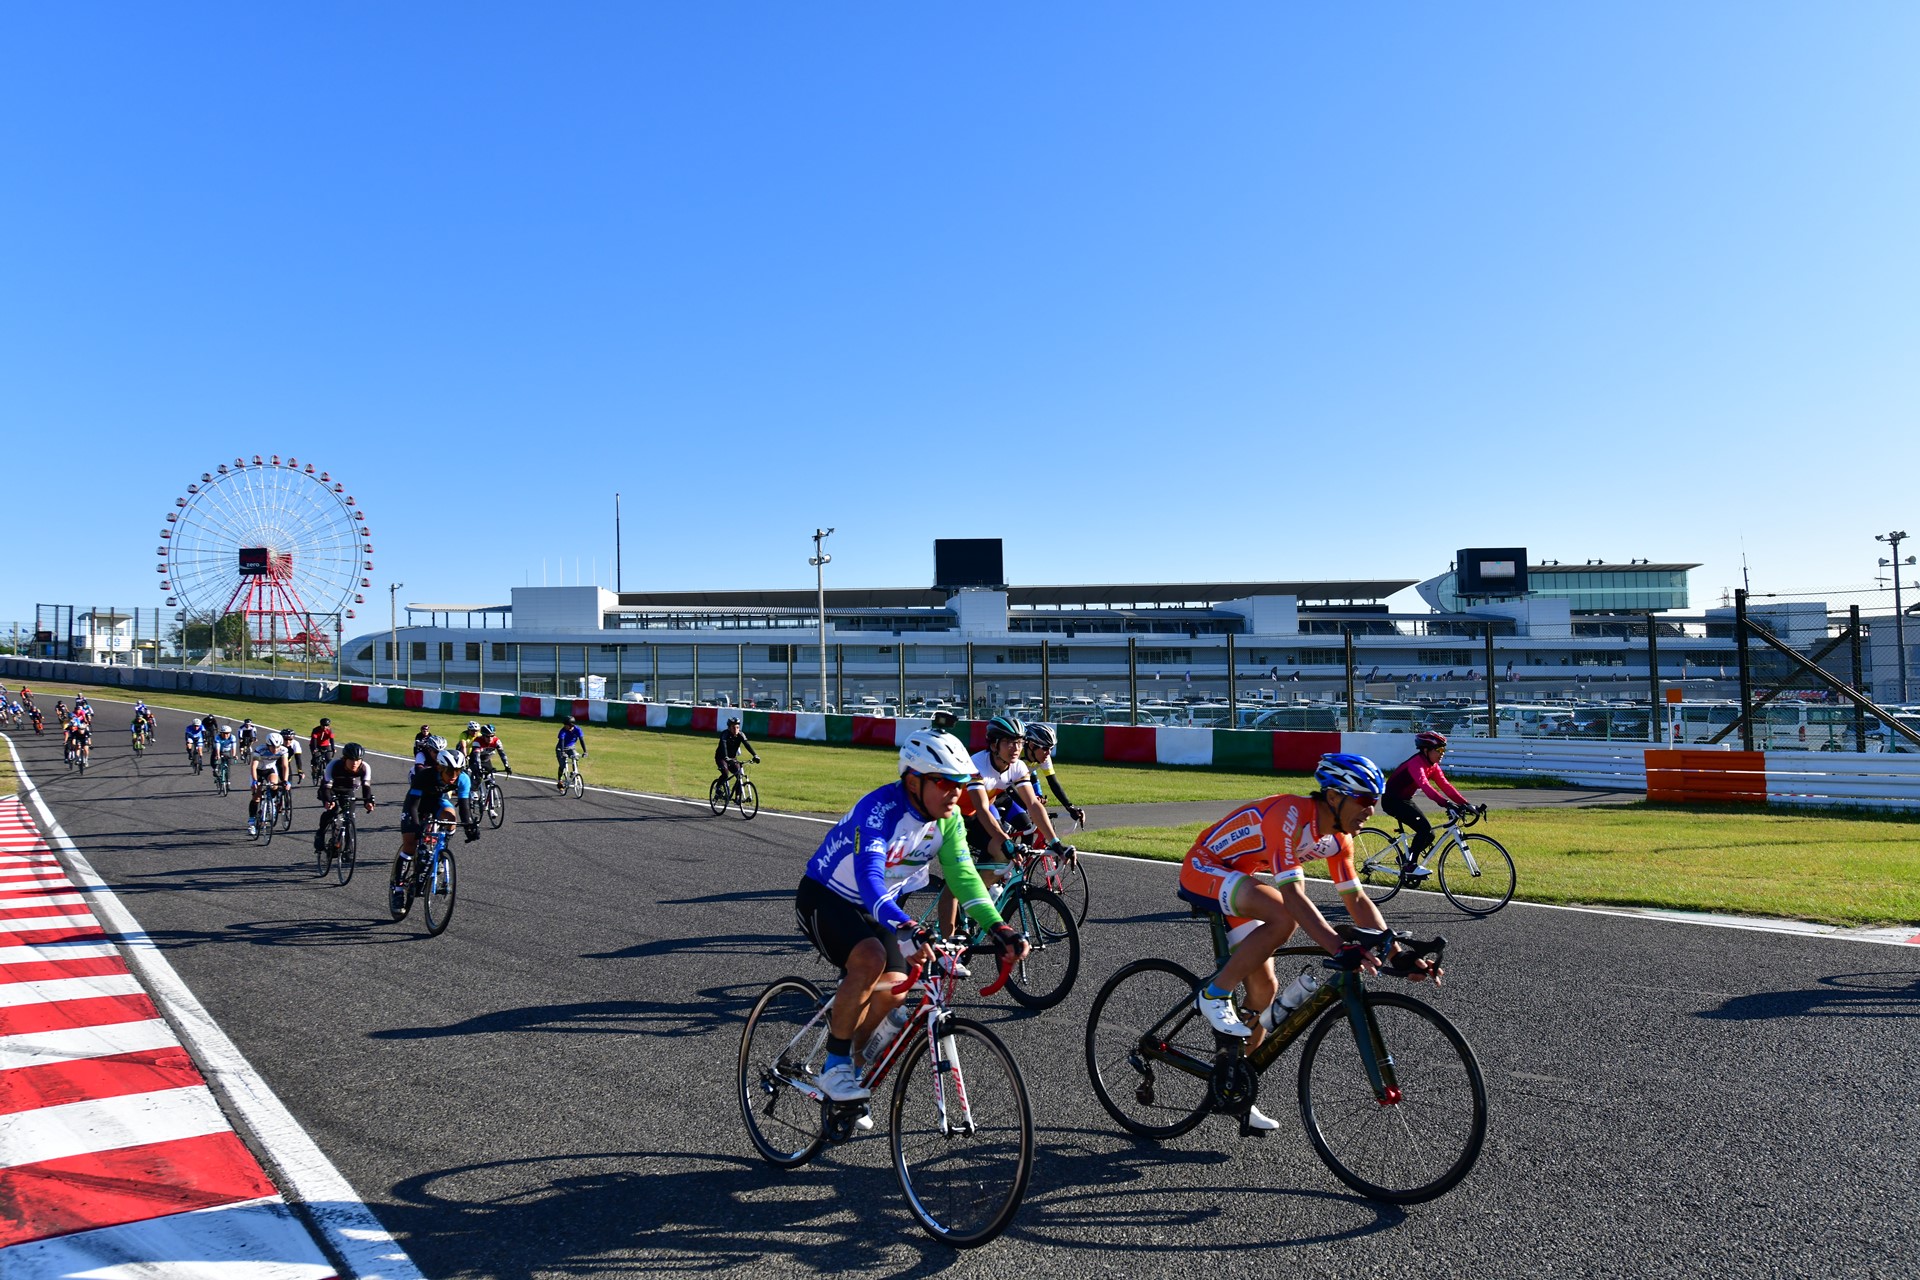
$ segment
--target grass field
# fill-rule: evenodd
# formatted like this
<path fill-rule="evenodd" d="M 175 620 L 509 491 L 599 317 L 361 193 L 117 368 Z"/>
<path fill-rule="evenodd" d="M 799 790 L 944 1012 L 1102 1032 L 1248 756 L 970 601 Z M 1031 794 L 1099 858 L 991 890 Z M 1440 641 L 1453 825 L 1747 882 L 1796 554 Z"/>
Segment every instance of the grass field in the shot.
<path fill-rule="evenodd" d="M 1521 898 L 1538 902 L 1652 907 L 1777 916 L 1849 925 L 1920 922 L 1920 820 L 1892 816 L 1633 805 L 1607 808 L 1499 810 L 1486 829 L 1515 855 Z M 758 743 L 764 763 L 750 767 L 768 809 L 840 814 L 860 795 L 894 776 L 893 754 L 884 749 L 775 741 Z M 583 774 L 591 785 L 701 798 L 714 774 L 710 735 L 588 726 Z M 339 741 L 356 740 L 377 751 L 403 756 L 422 722 L 453 738 L 465 722 L 457 716 L 351 704 L 285 703 L 181 693 L 155 694 L 154 704 L 209 710 L 223 716 L 307 732 L 322 714 L 332 717 Z M 1061 772 L 1077 804 L 1102 805 L 1185 800 L 1234 801 L 1308 786 L 1305 776 L 1144 766 L 1071 764 Z M 1089 850 L 1168 859 L 1180 858 L 1201 826 L 1173 828 L 1121 827 L 1085 831 L 1075 838 Z M 503 719 L 496 722 L 519 773 L 552 776 L 556 723 Z M 109 730 L 125 728 L 125 712 L 105 704 L 127 700 L 129 690 L 89 690 Z M 43 706 L 74 691 L 64 684 L 35 691 Z M 394 782 L 398 761 L 376 761 L 376 777 Z"/>

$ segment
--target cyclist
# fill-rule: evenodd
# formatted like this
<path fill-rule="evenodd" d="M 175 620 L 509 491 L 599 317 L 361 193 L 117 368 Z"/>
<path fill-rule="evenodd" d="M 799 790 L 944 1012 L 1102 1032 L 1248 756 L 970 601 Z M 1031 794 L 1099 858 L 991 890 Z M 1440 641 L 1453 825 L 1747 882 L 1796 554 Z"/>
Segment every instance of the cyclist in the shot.
<path fill-rule="evenodd" d="M 462 733 L 453 745 L 455 749 L 461 752 L 469 767 L 474 767 L 473 746 L 482 733 L 482 725 L 476 720 L 470 720 Z"/>
<path fill-rule="evenodd" d="M 83 695 L 76 695 L 75 711 L 85 719 L 90 726 L 94 713 L 89 700 Z"/>
<path fill-rule="evenodd" d="M 35 705 L 29 703 L 27 709 L 35 734 L 41 734 L 44 729 L 43 712 Z"/>
<path fill-rule="evenodd" d="M 58 725 L 65 726 L 72 718 L 63 699 L 57 699 L 55 707 L 55 720 Z"/>
<path fill-rule="evenodd" d="M 1051 847 L 1059 843 L 1044 805 L 1034 795 L 1029 771 L 1020 757 L 1026 729 L 1017 718 L 998 714 L 987 722 L 987 748 L 971 757 L 974 774 L 960 801 L 968 846 L 982 881 L 990 886 L 999 882 L 1009 868 L 1007 842 L 1014 838 L 1003 825 L 997 806 L 1004 796 L 1021 807 L 1042 839 Z M 951 935 L 957 923 L 958 905 L 950 891 L 943 889 L 937 908 L 942 932 Z"/>
<path fill-rule="evenodd" d="M 559 767 L 557 789 L 564 792 L 566 788 L 567 762 L 577 753 L 583 759 L 589 754 L 585 746 L 583 732 L 573 716 L 568 716 L 563 727 L 558 732 L 555 751 Z"/>
<path fill-rule="evenodd" d="M 1085 809 L 1072 804 L 1059 780 L 1052 761 L 1056 745 L 1055 734 L 1049 726 L 1040 722 L 1026 722 L 1022 759 L 1028 766 L 1033 778 L 1033 788 L 1037 797 L 1044 802 L 1045 798 L 1040 789 L 1040 780 L 1045 780 L 1053 795 L 1062 805 L 1066 813 L 1078 824 L 1085 824 Z"/>
<path fill-rule="evenodd" d="M 281 730 L 282 741 L 287 753 L 293 782 L 298 783 L 304 782 L 305 776 L 302 744 L 291 727 Z"/>
<path fill-rule="evenodd" d="M 242 752 L 251 751 L 258 735 L 258 730 L 249 717 L 244 719 L 236 735 L 239 748 Z"/>
<path fill-rule="evenodd" d="M 249 770 L 252 783 L 249 804 L 247 829 L 249 836 L 257 836 L 258 826 L 257 821 L 261 799 L 266 789 L 283 786 L 287 778 L 289 763 L 278 733 L 270 731 L 260 738 L 250 754 Z"/>
<path fill-rule="evenodd" d="M 427 754 L 428 744 L 438 741 L 440 746 L 432 748 L 435 754 L 446 745 L 444 741 L 436 738 L 428 724 L 422 724 L 413 744 L 415 764 L 427 764 L 433 758 Z"/>
<path fill-rule="evenodd" d="M 86 720 L 76 709 L 67 725 L 65 744 L 68 757 L 76 762 L 90 758 L 90 728 Z"/>
<path fill-rule="evenodd" d="M 420 836 L 429 831 L 431 823 L 443 817 L 465 822 L 466 803 L 471 794 L 471 780 L 465 771 L 465 759 L 442 738 L 429 737 L 409 777 L 409 789 L 403 808 L 400 855 L 390 889 L 393 911 L 399 912 L 405 907 L 405 885 L 410 873 L 410 861 L 418 852 Z M 469 827 L 467 840 L 477 839 L 477 833 Z"/>
<path fill-rule="evenodd" d="M 237 750 L 237 741 L 230 726 L 221 723 L 212 742 L 213 757 L 217 761 L 222 760 L 231 761 L 235 758 Z"/>
<path fill-rule="evenodd" d="M 133 711 L 133 730 L 144 735 L 149 742 L 154 737 L 153 724 L 153 714 L 143 700 L 138 700 L 135 705 Z"/>
<path fill-rule="evenodd" d="M 1187 854 L 1179 877 L 1179 897 L 1224 914 L 1233 955 L 1196 996 L 1196 1007 L 1216 1031 L 1258 1044 L 1264 1033 L 1256 1018 L 1251 1027 L 1236 1014 L 1230 993 L 1243 981 L 1247 986 L 1248 1012 L 1265 1011 L 1278 991 L 1270 957 L 1300 927 L 1319 946 L 1336 955 L 1349 949 L 1305 891 L 1304 865 L 1325 858 L 1336 889 L 1353 923 L 1374 931 L 1387 927 L 1377 907 L 1361 892 L 1353 869 L 1352 836 L 1371 815 L 1387 783 L 1379 768 L 1364 756 L 1340 753 L 1322 756 L 1314 775 L 1321 788 L 1308 796 L 1275 795 L 1244 805 L 1199 834 Z M 1370 952 L 1354 946 L 1348 958 L 1370 975 L 1380 968 Z M 1406 971 L 1415 980 L 1441 972 L 1424 959 Z M 1272 886 L 1254 880 L 1254 872 L 1272 872 Z"/>
<path fill-rule="evenodd" d="M 736 717 L 729 720 L 720 732 L 714 755 L 719 781 L 731 785 L 729 780 L 741 775 L 742 770 L 737 760 L 738 750 L 746 749 L 753 763 L 760 764 L 760 759 L 745 735 L 742 720 Z"/>
<path fill-rule="evenodd" d="M 369 764 L 365 761 L 363 749 L 358 742 L 346 744 L 339 759 L 331 761 L 319 775 L 317 797 L 323 808 L 314 842 L 315 852 L 323 852 L 330 827 L 344 807 L 351 804 L 357 789 L 367 812 L 371 813 L 375 805 Z"/>
<path fill-rule="evenodd" d="M 1415 879 L 1424 879 L 1431 871 L 1417 866 L 1420 857 L 1434 842 L 1433 827 L 1416 802 L 1416 792 L 1424 791 L 1450 812 L 1455 809 L 1472 811 L 1474 807 L 1452 785 L 1441 768 L 1441 761 L 1448 748 L 1448 738 L 1436 731 L 1423 731 L 1415 737 L 1416 752 L 1399 766 L 1388 779 L 1380 809 L 1412 831 L 1413 837 L 1407 849 L 1401 856 L 1402 867 Z"/>
<path fill-rule="evenodd" d="M 206 729 L 199 720 L 190 720 L 185 730 L 185 748 L 191 764 L 197 763 L 204 755 L 207 745 Z"/>
<path fill-rule="evenodd" d="M 924 728 L 913 733 L 899 751 L 900 779 L 864 796 L 832 827 L 808 864 L 794 900 L 800 931 L 826 959 L 844 974 L 833 999 L 823 1069 L 812 1083 L 836 1102 L 860 1101 L 870 1096 L 852 1062 L 852 1046 L 863 1043 L 901 1000 L 890 989 L 903 981 L 911 960 L 925 965 L 932 957 L 929 940 L 898 900 L 928 884 L 930 865 L 937 860 L 970 917 L 987 930 L 997 952 L 1024 956 L 1027 944 L 996 912 L 969 856 L 957 805 L 963 787 L 974 777 L 964 745 L 950 735 Z"/>
<path fill-rule="evenodd" d="M 219 721 L 211 712 L 200 718 L 200 722 L 209 741 L 216 737 L 219 727 Z"/>
<path fill-rule="evenodd" d="M 493 724 L 481 725 L 479 735 L 475 738 L 473 746 L 474 755 L 471 761 L 472 766 L 477 770 L 483 769 L 488 755 L 497 753 L 500 759 L 500 768 L 511 775 L 512 771 L 508 756 Z"/>
<path fill-rule="evenodd" d="M 309 734 L 309 742 L 312 749 L 313 767 L 317 777 L 332 759 L 335 747 L 335 737 L 331 724 L 330 718 L 323 717 Z"/>

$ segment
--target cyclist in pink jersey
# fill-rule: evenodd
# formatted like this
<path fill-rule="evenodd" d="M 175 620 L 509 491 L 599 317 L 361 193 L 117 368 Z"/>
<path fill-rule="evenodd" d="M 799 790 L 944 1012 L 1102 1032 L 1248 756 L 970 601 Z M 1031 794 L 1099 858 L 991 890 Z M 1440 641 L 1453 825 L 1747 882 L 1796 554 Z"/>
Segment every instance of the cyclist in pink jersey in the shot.
<path fill-rule="evenodd" d="M 1415 737 L 1416 752 L 1389 776 L 1381 804 L 1382 811 L 1413 831 L 1413 839 L 1402 859 L 1406 866 L 1413 866 L 1434 840 L 1432 826 L 1415 801 L 1416 794 L 1422 790 L 1447 810 L 1473 810 L 1474 806 L 1452 786 L 1441 768 L 1441 760 L 1448 748 L 1448 738 L 1436 731 L 1424 731 Z"/>

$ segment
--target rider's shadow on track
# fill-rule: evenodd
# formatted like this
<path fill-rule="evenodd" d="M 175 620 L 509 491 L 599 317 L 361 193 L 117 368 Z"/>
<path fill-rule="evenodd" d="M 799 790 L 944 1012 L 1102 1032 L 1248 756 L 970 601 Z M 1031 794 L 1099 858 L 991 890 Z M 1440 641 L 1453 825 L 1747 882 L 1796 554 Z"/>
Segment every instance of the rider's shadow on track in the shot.
<path fill-rule="evenodd" d="M 804 1168 L 784 1172 L 749 1156 L 635 1151 L 530 1157 L 453 1168 L 399 1182 L 388 1198 L 367 1201 L 420 1268 L 429 1275 L 480 1274 L 502 1280 L 581 1274 L 874 1272 L 913 1278 L 950 1271 L 963 1256 L 923 1235 L 908 1217 L 892 1167 L 881 1162 L 848 1163 L 831 1151 Z"/>
<path fill-rule="evenodd" d="M 1028 1191 L 1007 1235 L 1069 1246 L 1085 1241 L 1086 1247 L 1134 1253 L 1208 1252 L 1223 1247 L 1203 1227 L 1230 1215 L 1227 1205 L 1246 1191 L 1245 1181 L 1229 1177 L 1214 1185 L 1196 1185 L 1181 1178 L 1177 1191 L 1170 1190 L 1164 1175 L 1171 1169 L 1235 1165 L 1233 1149 L 1183 1150 L 1104 1131 L 1050 1128 L 1037 1131 L 1039 1150 Z M 1287 1248 L 1355 1239 L 1398 1227 L 1407 1219 L 1405 1210 L 1346 1192 L 1266 1185 L 1263 1193 L 1297 1202 L 1297 1215 L 1276 1204 L 1268 1224 L 1290 1221 L 1325 1224 L 1345 1218 L 1347 1226 L 1299 1235 L 1267 1237 L 1252 1245 L 1236 1240 L 1232 1250 Z M 1161 1231 L 1181 1229 L 1175 1239 L 1155 1239 Z M 1218 1134 L 1232 1133 L 1227 1121 L 1216 1120 Z M 1351 1206 L 1352 1215 L 1338 1213 L 1339 1206 Z"/>
<path fill-rule="evenodd" d="M 691 1001 L 675 1002 L 639 999 L 577 1002 L 492 1011 L 442 1026 L 386 1029 L 369 1033 L 369 1040 L 423 1040 L 463 1036 L 536 1032 L 563 1035 L 656 1035 L 676 1038 L 718 1031 L 736 1031 L 763 989 L 757 984 L 749 986 L 708 988 Z"/>
<path fill-rule="evenodd" d="M 1801 1017 L 1920 1018 L 1920 973 L 1882 971 L 1835 975 L 1818 980 L 1817 987 L 1795 991 L 1761 992 L 1731 997 L 1718 1007 L 1694 1015 L 1705 1020 L 1764 1021 Z"/>
<path fill-rule="evenodd" d="M 177 950 L 208 945 L 232 945 L 295 947 L 337 946 L 358 946 L 405 942 L 417 935 L 394 931 L 390 919 L 381 918 L 361 921 L 347 921 L 316 919 L 255 921 L 241 922 L 216 930 L 158 930 L 147 932 L 146 937 L 162 950 Z"/>
<path fill-rule="evenodd" d="M 292 865 L 283 862 L 249 863 L 207 867 L 203 866 L 122 874 L 108 885 L 114 892 L 124 897 L 161 893 L 194 892 L 202 893 L 255 892 L 275 890 L 315 880 L 312 862 L 308 860 Z M 155 845 L 154 850 L 166 849 L 168 845 Z"/>
<path fill-rule="evenodd" d="M 582 953 L 580 959 L 645 959 L 680 953 L 694 953 L 700 956 L 719 955 L 766 957 L 798 956 L 811 952 L 808 944 L 797 935 L 792 941 L 756 934 L 710 935 L 681 938 L 661 938 L 606 952 Z"/>

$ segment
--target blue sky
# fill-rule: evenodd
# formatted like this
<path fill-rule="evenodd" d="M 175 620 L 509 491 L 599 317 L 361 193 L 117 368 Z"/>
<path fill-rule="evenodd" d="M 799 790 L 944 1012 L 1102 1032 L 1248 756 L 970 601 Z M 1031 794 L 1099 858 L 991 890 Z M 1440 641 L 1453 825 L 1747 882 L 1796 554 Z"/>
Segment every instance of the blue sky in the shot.
<path fill-rule="evenodd" d="M 0 619 L 28 615 L 36 600 L 158 605 L 153 535 L 189 479 L 235 454 L 292 453 L 346 477 L 375 531 L 377 578 L 416 600 L 503 600 L 512 584 L 611 575 L 613 492 L 623 492 L 628 588 L 811 586 L 811 529 L 835 525 L 830 583 L 925 585 L 935 536 L 1003 536 L 1015 582 L 1428 576 L 1464 545 L 1527 545 L 1537 558 L 1694 560 L 1697 605 L 1737 582 L 1743 545 L 1759 591 L 1870 584 L 1877 532 L 1920 524 L 1920 260 L 1919 9 L 1911 5 L 493 5 L 149 6 L 90 4 L 0 10 L 0 417 L 15 497 Z"/>

